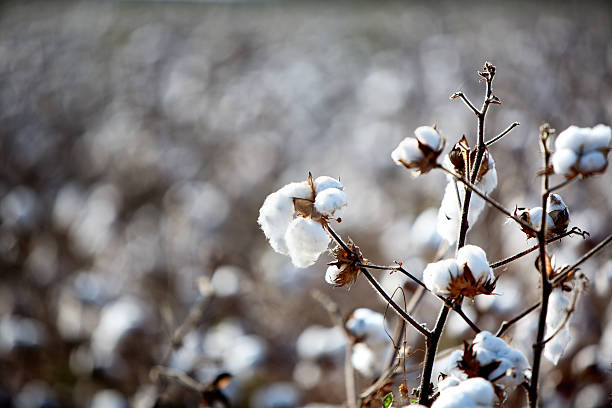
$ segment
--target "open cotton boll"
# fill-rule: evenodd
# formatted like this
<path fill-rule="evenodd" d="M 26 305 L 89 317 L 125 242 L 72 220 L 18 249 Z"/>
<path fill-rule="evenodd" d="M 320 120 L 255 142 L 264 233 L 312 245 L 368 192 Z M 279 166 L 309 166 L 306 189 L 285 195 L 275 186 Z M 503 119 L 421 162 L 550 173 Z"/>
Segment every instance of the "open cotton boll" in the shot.
<path fill-rule="evenodd" d="M 437 231 L 451 246 L 456 240 L 458 235 L 461 218 L 461 210 L 458 198 L 463 202 L 465 195 L 465 189 L 463 184 L 450 181 L 447 184 L 440 208 L 438 213 L 437 224 Z M 484 200 L 472 193 L 468 217 L 468 223 L 471 228 L 477 221 L 480 214 L 484 208 L 485 204 Z"/>
<path fill-rule="evenodd" d="M 604 170 L 606 168 L 607 164 L 606 156 L 602 152 L 598 151 L 592 151 L 581 156 L 577 166 L 580 173 L 587 175 Z"/>
<path fill-rule="evenodd" d="M 410 163 L 420 162 L 424 157 L 423 152 L 419 148 L 417 139 L 412 138 L 407 138 L 403 139 L 394 151 L 392 152 L 391 156 L 394 161 L 397 165 L 404 166 L 408 165 L 410 167 Z"/>
<path fill-rule="evenodd" d="M 476 183 L 476 187 L 479 187 L 484 193 L 488 194 L 492 192 L 496 188 L 498 180 L 496 171 L 495 162 L 490 152 L 487 156 L 488 158 L 488 171 L 482 176 L 481 180 Z M 472 199 L 477 196 L 474 194 L 472 194 Z"/>
<path fill-rule="evenodd" d="M 341 209 L 346 206 L 347 202 L 346 194 L 338 188 L 328 188 L 317 193 L 314 204 L 316 210 L 320 213 L 327 216 L 338 216 Z"/>
<path fill-rule="evenodd" d="M 487 331 L 482 331 L 474 338 L 473 347 L 477 359 L 481 366 L 485 366 L 495 361 L 500 361 L 499 366 L 492 372 L 488 376 L 489 380 L 499 378 L 494 382 L 511 390 L 515 388 L 526 380 L 529 372 L 530 368 L 527 358 L 518 350 L 511 347 L 502 339 L 493 335 Z"/>
<path fill-rule="evenodd" d="M 427 288 L 435 294 L 442 296 L 446 296 L 450 294 L 449 287 L 453 279 L 457 277 L 460 273 L 460 267 L 455 259 L 446 259 L 438 262 L 428 264 L 423 273 L 423 282 Z"/>
<path fill-rule="evenodd" d="M 325 276 L 325 280 L 328 284 L 332 285 L 336 285 L 336 282 L 339 277 L 342 273 L 347 267 L 349 265 L 345 264 L 342 264 L 339 269 L 337 265 L 331 265 L 327 268 Z"/>
<path fill-rule="evenodd" d="M 295 211 L 292 199 L 287 195 L 278 191 L 269 195 L 265 200 L 260 210 L 259 215 L 258 222 L 269 241 L 271 246 L 276 252 L 287 255 L 288 251 L 287 245 L 285 241 L 285 234 L 287 229 L 293 218 Z"/>
<path fill-rule="evenodd" d="M 361 339 L 369 346 L 375 348 L 387 344 L 388 340 L 388 337 L 384 327 L 384 317 L 381 313 L 375 312 L 366 308 L 359 308 L 352 312 L 346 323 L 346 327 L 354 337 Z"/>
<path fill-rule="evenodd" d="M 333 188 L 343 190 L 343 186 L 338 180 L 328 176 L 320 176 L 315 179 L 314 182 L 315 193 L 319 194 L 321 192 L 326 189 Z"/>
<path fill-rule="evenodd" d="M 444 389 L 455 386 L 460 385 L 458 384 L 462 381 L 461 380 L 453 376 L 448 376 L 443 380 L 438 383 L 437 387 L 439 392 L 445 391 L 444 390 Z"/>
<path fill-rule="evenodd" d="M 299 217 L 290 222 L 285 235 L 285 240 L 287 245 L 288 253 L 294 265 L 298 267 L 306 267 L 315 263 L 321 253 L 327 249 L 330 239 L 320 223 L 306 218 Z"/>
<path fill-rule="evenodd" d="M 549 298 L 549 307 L 546 322 L 546 337 L 550 336 L 556 331 L 566 318 L 567 312 L 570 306 L 570 301 L 564 294 L 561 289 L 554 289 Z M 555 365 L 557 364 L 571 338 L 569 323 L 550 341 L 545 345 L 544 356 Z"/>
<path fill-rule="evenodd" d="M 313 199 L 313 195 L 312 190 L 310 186 L 305 180 L 301 182 L 293 182 L 289 184 L 282 187 L 279 191 L 279 193 L 284 195 L 290 199 L 294 198 Z"/>
<path fill-rule="evenodd" d="M 570 176 L 575 173 L 574 167 L 577 163 L 578 159 L 578 156 L 573 150 L 564 148 L 556 151 L 551 158 L 553 169 L 556 174 Z"/>
<path fill-rule="evenodd" d="M 586 141 L 590 130 L 589 128 L 581 128 L 572 125 L 558 135 L 555 141 L 555 146 L 556 150 L 569 149 L 575 152 L 579 152 L 581 148 Z"/>
<path fill-rule="evenodd" d="M 586 140 L 584 144 L 584 152 L 590 152 L 596 150 L 609 148 L 612 140 L 612 129 L 608 126 L 602 124 L 596 125 L 598 126 L 593 127 L 589 136 Z"/>
<path fill-rule="evenodd" d="M 528 211 L 530 223 L 535 228 L 539 229 L 541 225 L 543 211 L 542 207 L 534 207 Z M 554 222 L 550 215 L 546 214 L 546 226 L 547 230 L 554 225 Z"/>
<path fill-rule="evenodd" d="M 433 150 L 439 150 L 443 147 L 442 144 L 442 139 L 440 135 L 436 129 L 430 126 L 419 126 L 414 132 L 416 138 L 420 143 L 429 147 Z"/>
<path fill-rule="evenodd" d="M 354 368 L 358 371 L 365 377 L 373 377 L 378 374 L 380 361 L 376 353 L 363 343 L 356 343 L 353 347 L 351 359 Z"/>
<path fill-rule="evenodd" d="M 445 388 L 433 404 L 431 408 L 478 408 L 493 407 L 497 399 L 493 386 L 490 382 L 480 377 L 474 377 L 461 382 L 458 385 Z"/>
<path fill-rule="evenodd" d="M 468 266 L 473 276 L 477 281 L 483 279 L 494 279 L 493 271 L 489 266 L 486 256 L 486 253 L 480 247 L 473 245 L 466 245 L 457 251 L 457 262 L 459 266 L 466 265 Z"/>

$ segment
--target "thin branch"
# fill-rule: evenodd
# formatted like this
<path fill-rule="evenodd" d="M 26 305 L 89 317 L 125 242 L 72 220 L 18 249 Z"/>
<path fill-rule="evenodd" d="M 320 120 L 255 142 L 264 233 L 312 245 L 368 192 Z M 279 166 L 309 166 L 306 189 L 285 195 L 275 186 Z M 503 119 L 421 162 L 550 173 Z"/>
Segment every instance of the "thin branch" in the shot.
<path fill-rule="evenodd" d="M 348 408 L 357 408 L 356 397 L 356 389 L 355 382 L 354 369 L 351 361 L 354 341 L 353 339 L 348 339 L 347 344 L 345 350 L 344 373 L 345 381 L 345 387 L 347 403 Z"/>
<path fill-rule="evenodd" d="M 547 189 L 547 193 L 549 193 L 549 194 L 562 188 L 570 184 L 579 178 L 575 177 L 574 177 L 572 178 L 566 179 L 566 180 L 552 187 L 550 187 Z"/>
<path fill-rule="evenodd" d="M 344 320 L 341 312 L 336 302 L 335 302 L 327 295 L 321 291 L 317 289 L 313 289 L 310 294 L 312 298 L 320 303 L 327 312 L 333 324 L 340 327 L 340 328 L 344 329 Z"/>
<path fill-rule="evenodd" d="M 368 280 L 373 287 L 389 304 L 400 316 L 414 327 L 418 331 L 426 337 L 431 335 L 429 331 L 408 314 L 389 296 L 365 267 L 359 267 L 362 273 Z M 337 243 L 342 246 L 347 253 L 352 254 L 352 252 L 344 242 L 332 228 L 327 224 L 326 229 Z"/>
<path fill-rule="evenodd" d="M 466 105 L 476 116 L 480 116 L 481 112 L 473 105 L 465 95 L 463 92 L 454 92 L 450 97 L 451 101 L 452 100 L 459 98 L 463 101 Z"/>
<path fill-rule="evenodd" d="M 508 321 L 503 321 L 500 327 L 496 333 L 496 337 L 500 337 L 513 325 L 540 306 L 540 302 L 538 302 L 538 303 L 532 306 L 517 316 Z"/>
<path fill-rule="evenodd" d="M 539 265 L 541 285 L 541 303 L 536 340 L 533 346 L 533 353 L 532 376 L 528 394 L 530 408 L 536 408 L 538 397 L 538 384 L 543 347 L 542 342 L 544 336 L 548 309 L 549 298 L 552 291 L 552 286 L 549 279 L 549 266 L 547 261 L 546 246 L 546 220 L 548 217 L 543 216 L 541 220 L 540 227 L 537 232 L 537 236 L 539 247 Z M 555 131 L 547 124 L 543 124 L 540 128 L 540 144 L 542 151 L 543 168 L 547 169 L 549 164 L 550 156 L 548 146 L 550 135 Z M 547 206 L 549 194 L 549 178 L 547 173 L 544 173 L 541 189 L 542 214 L 547 214 Z"/>
<path fill-rule="evenodd" d="M 201 384 L 191 377 L 181 371 L 172 369 L 164 366 L 154 366 L 150 372 L 150 376 L 153 382 L 157 382 L 160 376 L 175 380 L 182 385 L 197 392 L 201 392 L 205 389 L 205 385 Z"/>
<path fill-rule="evenodd" d="M 462 318 L 475 333 L 480 333 L 481 329 L 465 314 L 462 308 L 461 304 L 455 304 L 440 296 L 438 297 L 447 304 L 455 312 Z"/>
<path fill-rule="evenodd" d="M 501 139 L 516 127 L 520 125 L 520 123 L 518 122 L 514 122 L 510 125 L 503 131 L 498 135 L 486 142 L 485 144 L 487 147 L 495 143 Z"/>
<path fill-rule="evenodd" d="M 612 240 L 612 234 L 610 234 L 605 238 L 597 245 L 588 252 L 581 257 L 578 261 L 558 275 L 553 278 L 552 282 L 553 286 L 557 286 L 564 281 L 569 275 L 571 273 L 577 269 L 580 265 L 607 246 Z"/>
<path fill-rule="evenodd" d="M 563 321 L 554 331 L 548 338 L 542 341 L 542 346 L 543 346 L 553 339 L 563 328 L 568 322 L 572 314 L 575 310 L 576 302 L 577 304 L 578 297 L 581 291 L 580 288 L 574 288 L 574 291 L 570 305 L 570 306 L 566 311 L 566 315 Z"/>
<path fill-rule="evenodd" d="M 467 188 L 475 193 L 485 201 L 492 206 L 519 224 L 523 227 L 537 234 L 537 230 L 533 226 L 529 224 L 517 217 L 512 214 L 509 210 L 492 198 L 481 191 L 474 185 L 461 176 L 448 169 L 441 165 L 437 165 L 436 167 L 442 170 L 450 175 L 454 177 L 459 181 L 463 183 Z M 467 198 L 467 191 L 466 196 Z"/>
<path fill-rule="evenodd" d="M 415 320 L 408 314 L 391 298 L 389 296 L 370 273 L 366 268 L 360 268 L 360 270 L 374 288 L 388 303 L 405 321 L 409 323 L 418 331 L 427 338 L 431 337 L 431 333 L 423 326 Z"/>
<path fill-rule="evenodd" d="M 502 266 L 520 258 L 538 249 L 540 244 L 537 244 L 521 252 L 491 264 L 489 266 L 494 269 Z M 563 238 L 574 234 L 581 235 L 584 239 L 591 234 L 587 233 L 589 232 L 584 231 L 577 227 L 573 227 L 572 229 L 564 233 L 549 239 L 545 242 L 548 244 L 559 240 Z"/>

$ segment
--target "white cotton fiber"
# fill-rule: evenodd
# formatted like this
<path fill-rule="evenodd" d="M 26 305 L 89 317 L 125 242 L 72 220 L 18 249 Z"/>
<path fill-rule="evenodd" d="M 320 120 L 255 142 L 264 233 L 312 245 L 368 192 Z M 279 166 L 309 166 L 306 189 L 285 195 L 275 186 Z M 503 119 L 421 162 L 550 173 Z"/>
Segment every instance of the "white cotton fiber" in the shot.
<path fill-rule="evenodd" d="M 607 164 L 606 157 L 602 152 L 598 151 L 592 151 L 581 156 L 578 163 L 578 169 L 580 173 L 587 175 L 591 173 L 598 172 L 604 170 Z"/>
<path fill-rule="evenodd" d="M 486 331 L 482 331 L 474 338 L 473 347 L 477 359 L 482 367 L 495 361 L 500 361 L 499 365 L 494 371 L 489 374 L 488 378 L 492 380 L 498 378 L 495 382 L 511 390 L 515 388 L 526 380 L 530 368 L 527 358 L 518 350 L 511 347 L 502 339 Z"/>
<path fill-rule="evenodd" d="M 346 194 L 342 191 L 336 188 L 328 188 L 318 193 L 317 193 L 314 204 L 316 210 L 321 214 L 332 217 L 332 216 L 336 217 L 340 216 L 340 210 L 346 206 L 347 202 Z"/>
<path fill-rule="evenodd" d="M 419 126 L 414 132 L 417 140 L 423 144 L 429 146 L 433 150 L 438 151 L 442 146 L 442 139 L 440 135 L 437 130 L 430 126 Z"/>
<path fill-rule="evenodd" d="M 477 281 L 479 280 L 494 279 L 493 271 L 489 266 L 486 256 L 486 253 L 480 247 L 473 245 L 466 245 L 457 251 L 457 263 L 461 268 L 464 264 L 468 266 L 473 276 Z"/>
<path fill-rule="evenodd" d="M 421 150 L 419 149 L 417 140 L 413 138 L 407 138 L 403 139 L 394 151 L 392 152 L 391 156 L 394 161 L 398 165 L 403 166 L 402 161 L 407 164 L 423 160 L 424 156 Z"/>
<path fill-rule="evenodd" d="M 610 147 L 612 138 L 612 131 L 610 127 L 600 124 L 592 128 L 590 135 L 584 144 L 584 151 L 589 152 L 600 149 L 606 149 Z"/>
<path fill-rule="evenodd" d="M 346 327 L 355 337 L 360 338 L 369 346 L 376 349 L 387 344 L 389 339 L 384 326 L 384 317 L 381 313 L 375 312 L 366 308 L 359 308 L 352 312 L 346 323 Z"/>
<path fill-rule="evenodd" d="M 423 272 L 423 282 L 429 290 L 430 290 L 435 294 L 442 296 L 446 296 L 450 293 L 448 289 L 452 280 L 460 274 L 460 267 L 455 259 L 446 259 L 437 262 L 428 264 Z"/>
<path fill-rule="evenodd" d="M 260 210 L 258 222 L 267 238 L 268 238 L 273 249 L 282 254 L 288 254 L 288 249 L 285 240 L 285 233 L 294 216 L 295 211 L 292 199 L 280 191 L 278 191 L 269 195 L 265 200 Z"/>
<path fill-rule="evenodd" d="M 290 224 L 285 234 L 285 239 L 288 250 L 288 253 L 291 258 L 294 265 L 298 267 L 306 267 L 315 263 L 321 253 L 327 249 L 330 239 L 326 232 L 317 221 L 300 217 L 296 217 Z"/>
<path fill-rule="evenodd" d="M 576 126 L 570 126 L 565 130 L 560 133 L 557 137 L 555 141 L 555 146 L 556 150 L 569 149 L 575 152 L 578 152 L 587 139 L 588 132 L 589 128 L 580 128 Z"/>
<path fill-rule="evenodd" d="M 565 320 L 570 303 L 569 299 L 565 296 L 561 289 L 555 289 L 551 294 L 549 298 L 549 307 L 546 322 L 546 337 L 551 336 Z M 551 362 L 556 365 L 563 354 L 571 338 L 569 321 L 554 338 L 545 345 L 544 356 Z"/>
<path fill-rule="evenodd" d="M 327 189 L 332 188 L 343 190 L 343 186 L 337 179 L 327 176 L 320 176 L 315 179 L 314 182 L 315 191 L 317 194 Z"/>
<path fill-rule="evenodd" d="M 493 407 L 497 399 L 492 384 L 486 380 L 480 377 L 474 377 L 461 382 L 455 386 L 445 388 L 433 404 L 431 408 L 478 408 Z"/>

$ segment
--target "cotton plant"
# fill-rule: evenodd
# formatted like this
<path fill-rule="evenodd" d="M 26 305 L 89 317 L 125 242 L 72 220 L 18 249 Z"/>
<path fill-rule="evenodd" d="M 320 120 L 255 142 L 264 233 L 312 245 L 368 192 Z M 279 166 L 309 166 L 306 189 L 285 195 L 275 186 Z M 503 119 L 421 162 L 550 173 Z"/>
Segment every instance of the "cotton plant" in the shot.
<path fill-rule="evenodd" d="M 307 181 L 289 183 L 277 191 L 267 196 L 260 210 L 258 222 L 274 250 L 279 253 L 290 256 L 293 264 L 297 267 L 303 268 L 314 264 L 321 254 L 327 250 L 331 238 L 325 230 L 326 224 L 335 217 L 339 219 L 341 212 L 347 204 L 347 200 L 343 185 L 336 179 L 326 176 L 322 176 L 315 179 L 309 174 Z"/>
<path fill-rule="evenodd" d="M 607 155 L 611 148 L 612 131 L 610 127 L 602 124 L 600 124 L 592 128 L 586 127 L 582 128 L 575 126 L 571 126 L 559 134 L 555 141 L 555 147 L 556 149 L 551 158 L 554 173 L 570 178 L 578 176 L 586 177 L 598 173 L 602 173 L 606 168 L 608 164 L 607 159 Z"/>
<path fill-rule="evenodd" d="M 485 85 L 486 92 L 481 107 L 476 107 L 461 91 L 452 95 L 450 99 L 460 99 L 478 119 L 476 142 L 470 146 L 465 135 L 443 156 L 446 140 L 435 126 L 418 126 L 413 135 L 402 139 L 390 155 L 396 164 L 409 170 L 412 176 L 423 177 L 434 170 L 446 173 L 447 181 L 435 227 L 447 245 L 440 245 L 436 259 L 442 258 L 451 245 L 456 244 L 454 256 L 430 262 L 423 271 L 422 281 L 409 270 L 415 266 L 395 261 L 393 265 L 377 265 L 366 259 L 357 245 L 334 231 L 332 222 L 339 219 L 347 202 L 343 184 L 330 177 L 321 177 L 287 185 L 266 197 L 257 220 L 275 252 L 290 256 L 295 266 L 302 267 L 312 265 L 327 248 L 331 239 L 335 242 L 324 278 L 327 283 L 336 287 L 349 287 L 362 276 L 405 324 L 418 332 L 424 339 L 424 359 L 421 365 L 420 384 L 414 395 L 422 406 L 443 407 L 489 407 L 503 403 L 508 394 L 522 384 L 526 389 L 530 408 L 538 406 L 538 386 L 542 356 L 557 362 L 567 341 L 567 323 L 576 298 L 568 307 L 562 291 L 568 290 L 579 277 L 577 267 L 612 241 L 612 234 L 573 264 L 556 269 L 551 260 L 549 243 L 570 235 L 589 236 L 576 227 L 569 229 L 569 209 L 558 191 L 571 182 L 601 173 L 607 166 L 607 154 L 610 149 L 610 128 L 603 125 L 587 128 L 571 127 L 557 136 L 554 152 L 552 146 L 554 130 L 547 125 L 540 127 L 539 141 L 542 158 L 540 207 L 510 210 L 491 196 L 499 183 L 492 147 L 517 126 L 516 122 L 492 138 L 485 140 L 485 119 L 490 107 L 501 104 L 491 87 L 497 69 L 488 62 L 478 74 Z M 535 265 L 539 279 L 540 302 L 501 324 L 495 335 L 482 329 L 463 312 L 462 303 L 479 295 L 493 295 L 498 277 L 492 271 L 538 250 Z M 356 406 L 356 391 L 351 369 L 355 369 L 373 380 L 384 371 L 387 377 L 378 378 L 362 401 L 365 406 L 380 403 L 375 396 L 386 388 L 396 373 L 382 370 L 382 352 L 391 345 L 398 348 L 402 337 L 396 334 L 391 340 L 385 330 L 385 319 L 380 313 L 359 307 L 345 320 L 335 323 L 346 333 L 352 353 L 345 363 L 347 406 Z M 538 245 L 504 259 L 489 264 L 486 249 L 467 243 L 467 231 L 474 227 L 485 205 L 489 205 L 518 225 L 529 237 L 537 239 Z M 371 271 L 401 274 L 417 283 L 421 290 L 441 302 L 437 320 L 431 325 L 419 322 L 412 314 L 421 297 L 416 297 L 413 305 L 403 307 L 394 300 L 394 294 L 382 286 Z M 476 334 L 471 344 L 451 354 L 444 372 L 449 376 L 438 384 L 438 395 L 434 392 L 432 379 L 439 341 L 443 336 L 448 315 L 456 312 Z M 538 329 L 533 340 L 533 360 L 531 364 L 521 352 L 507 344 L 503 336 L 514 324 L 535 310 L 539 310 Z M 558 184 L 552 184 L 551 179 L 560 176 L 564 179 Z M 402 396 L 408 391 L 403 382 Z"/>

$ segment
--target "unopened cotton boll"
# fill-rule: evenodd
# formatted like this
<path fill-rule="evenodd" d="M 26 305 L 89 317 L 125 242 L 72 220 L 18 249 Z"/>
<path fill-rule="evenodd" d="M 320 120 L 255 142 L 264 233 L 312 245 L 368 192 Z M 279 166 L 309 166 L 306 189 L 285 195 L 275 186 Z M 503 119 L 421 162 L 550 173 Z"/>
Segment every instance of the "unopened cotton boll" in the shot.
<path fill-rule="evenodd" d="M 347 205 L 347 199 L 345 193 L 339 189 L 335 188 L 327 188 L 318 193 L 317 193 L 314 204 L 316 210 L 321 214 L 332 217 L 335 216 L 339 216 L 340 211 Z"/>
<path fill-rule="evenodd" d="M 429 290 L 438 295 L 442 296 L 446 296 L 450 294 L 450 288 L 452 280 L 456 278 L 460 273 L 460 267 L 455 259 L 447 259 L 437 262 L 428 264 L 423 273 L 423 282 Z"/>
<path fill-rule="evenodd" d="M 497 399 L 493 386 L 490 382 L 480 377 L 476 377 L 465 380 L 454 386 L 445 388 L 433 404 L 431 408 L 478 408 L 493 407 Z"/>
<path fill-rule="evenodd" d="M 486 256 L 486 253 L 480 247 L 473 245 L 466 245 L 457 251 L 457 262 L 459 266 L 466 265 L 468 266 L 473 276 L 476 280 L 489 279 L 494 279 L 493 271 L 489 266 Z"/>
<path fill-rule="evenodd" d="M 285 234 L 285 239 L 287 246 L 289 255 L 294 265 L 298 267 L 306 267 L 314 264 L 322 252 L 327 249 L 330 239 L 320 223 L 307 218 L 298 217 L 291 222 Z"/>

